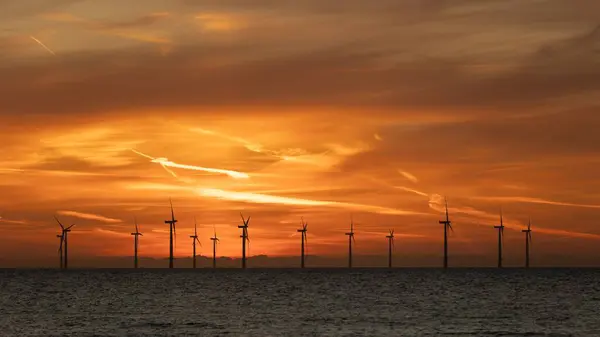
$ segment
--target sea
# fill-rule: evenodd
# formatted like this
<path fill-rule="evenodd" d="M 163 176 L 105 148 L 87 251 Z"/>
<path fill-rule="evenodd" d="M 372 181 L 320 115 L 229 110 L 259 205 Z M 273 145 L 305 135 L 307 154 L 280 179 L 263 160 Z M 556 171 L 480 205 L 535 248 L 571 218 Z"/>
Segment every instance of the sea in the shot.
<path fill-rule="evenodd" d="M 600 269 L 322 269 L 209 269 L 67 270 L 0 270 L 0 336 L 260 336 L 553 336 L 600 336 Z"/>

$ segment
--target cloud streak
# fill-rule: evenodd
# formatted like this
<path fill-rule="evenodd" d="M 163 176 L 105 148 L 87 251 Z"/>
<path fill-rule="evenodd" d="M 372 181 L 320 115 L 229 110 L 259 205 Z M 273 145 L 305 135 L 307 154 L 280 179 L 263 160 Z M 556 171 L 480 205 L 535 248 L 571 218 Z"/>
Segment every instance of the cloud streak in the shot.
<path fill-rule="evenodd" d="M 62 210 L 57 212 L 57 213 L 61 215 L 74 217 L 87 220 L 91 220 L 103 222 L 108 223 L 122 223 L 122 220 L 118 219 L 109 218 L 101 215 L 86 213 L 79 212 L 75 211 Z"/>
<path fill-rule="evenodd" d="M 196 192 L 203 196 L 226 200 L 265 204 L 295 205 L 300 206 L 321 206 L 343 208 L 383 214 L 396 215 L 430 215 L 430 214 L 370 205 L 329 201 L 314 200 L 277 196 L 255 193 L 227 191 L 219 189 L 205 188 L 199 188 Z"/>
<path fill-rule="evenodd" d="M 412 174 L 406 171 L 400 170 L 397 171 L 403 176 L 410 181 L 414 183 L 418 183 L 419 179 Z"/>
<path fill-rule="evenodd" d="M 540 204 L 559 206 L 577 207 L 582 208 L 600 209 L 600 205 L 584 204 L 561 202 L 542 199 L 538 198 L 528 197 L 513 196 L 501 197 L 494 196 L 490 197 L 470 197 L 470 199 L 475 199 L 484 201 L 505 202 L 527 203 Z"/>

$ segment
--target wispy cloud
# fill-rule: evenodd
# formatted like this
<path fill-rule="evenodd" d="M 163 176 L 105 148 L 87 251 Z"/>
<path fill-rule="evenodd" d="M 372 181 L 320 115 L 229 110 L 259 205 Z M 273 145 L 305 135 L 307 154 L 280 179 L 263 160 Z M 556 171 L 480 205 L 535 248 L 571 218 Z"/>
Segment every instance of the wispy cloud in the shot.
<path fill-rule="evenodd" d="M 240 201 L 253 203 L 268 204 L 294 205 L 305 206 L 323 206 L 359 210 L 376 213 L 395 215 L 430 215 L 424 213 L 390 208 L 377 206 L 330 201 L 313 200 L 269 195 L 263 194 L 243 192 L 226 191 L 219 189 L 201 188 L 196 191 L 202 196 L 235 201 Z"/>
<path fill-rule="evenodd" d="M 407 179 L 414 183 L 416 183 L 418 182 L 418 178 L 412 174 L 406 171 L 400 170 L 398 170 L 399 173 Z"/>
<path fill-rule="evenodd" d="M 171 43 L 170 39 L 143 31 L 139 30 L 169 17 L 171 13 L 165 12 L 150 13 L 124 22 L 114 22 L 89 19 L 62 12 L 55 13 L 44 13 L 40 17 L 48 21 L 75 24 L 86 29 L 103 34 L 117 36 L 123 38 L 162 45 L 166 45 Z"/>
<path fill-rule="evenodd" d="M 109 230 L 104 229 L 100 228 L 95 228 L 94 231 L 95 232 L 100 234 L 118 237 L 130 237 L 130 234 L 128 233 L 120 232 Z"/>
<path fill-rule="evenodd" d="M 452 213 L 462 214 L 482 220 L 493 222 L 499 222 L 499 214 L 493 214 L 470 207 L 449 207 L 449 211 Z M 588 233 L 563 230 L 549 229 L 547 228 L 535 227 L 533 232 L 558 236 L 594 239 L 600 239 L 600 235 Z M 433 194 L 430 198 L 429 204 L 431 208 L 440 213 L 445 213 L 444 199 L 441 195 Z M 509 218 L 505 216 L 504 219 L 504 224 L 507 229 L 520 230 L 527 228 L 524 224 L 518 221 Z M 488 226 L 489 225 L 479 221 L 473 222 L 478 225 Z"/>
<path fill-rule="evenodd" d="M 421 196 L 428 197 L 431 196 L 427 193 L 414 189 L 402 186 L 394 186 L 393 188 L 401 190 L 415 194 Z"/>
<path fill-rule="evenodd" d="M 110 218 L 95 214 L 85 213 L 73 211 L 62 210 L 57 212 L 58 214 L 68 216 L 84 219 L 89 220 L 93 220 L 108 223 L 120 223 L 123 221 L 122 220 Z"/>
<path fill-rule="evenodd" d="M 600 205 L 584 204 L 561 202 L 529 197 L 512 196 L 502 197 L 493 196 L 491 197 L 471 197 L 468 199 L 473 199 L 485 201 L 504 202 L 528 203 L 561 206 L 577 207 L 586 208 L 600 209 Z"/>
<path fill-rule="evenodd" d="M 27 221 L 21 220 L 14 220 L 6 219 L 0 216 L 0 222 L 14 224 L 27 224 Z"/>

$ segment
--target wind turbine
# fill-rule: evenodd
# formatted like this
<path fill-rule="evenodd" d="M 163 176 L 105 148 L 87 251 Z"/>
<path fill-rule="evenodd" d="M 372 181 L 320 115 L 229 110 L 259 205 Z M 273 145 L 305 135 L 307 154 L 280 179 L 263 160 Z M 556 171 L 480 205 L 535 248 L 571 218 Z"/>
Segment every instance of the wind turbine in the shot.
<path fill-rule="evenodd" d="M 529 220 L 528 226 L 526 230 L 522 230 L 523 233 L 525 233 L 526 243 L 526 265 L 525 263 L 526 268 L 529 268 L 530 264 L 530 250 L 531 234 L 532 230 L 531 229 L 531 220 Z"/>
<path fill-rule="evenodd" d="M 349 240 L 349 247 L 348 264 L 348 268 L 352 268 L 352 245 L 353 241 L 355 242 L 353 226 L 353 220 L 351 216 L 351 221 L 350 232 L 344 234 L 348 236 Z"/>
<path fill-rule="evenodd" d="M 447 199 L 445 199 L 445 211 L 446 219 L 442 221 L 439 221 L 439 224 L 443 224 L 444 226 L 444 258 L 443 262 L 444 268 L 448 268 L 448 229 L 453 232 L 452 224 L 449 218 Z"/>
<path fill-rule="evenodd" d="M 498 268 L 502 268 L 502 257 L 503 235 L 504 230 L 503 219 L 502 210 L 500 213 L 500 225 L 498 226 L 494 226 L 495 229 L 498 229 Z"/>
<path fill-rule="evenodd" d="M 143 234 L 139 232 L 137 221 L 138 220 L 134 217 L 135 228 L 135 232 L 130 234 L 135 237 L 134 238 L 134 268 L 138 269 L 138 252 L 139 240 L 139 236 L 143 236 Z"/>
<path fill-rule="evenodd" d="M 218 237 L 217 238 L 216 228 L 214 228 L 214 236 L 210 238 L 213 243 L 213 268 L 216 268 L 216 261 L 217 263 L 216 256 L 216 248 L 217 242 L 219 242 L 220 241 Z"/>
<path fill-rule="evenodd" d="M 394 231 L 392 228 L 389 232 L 389 235 L 385 237 L 388 239 L 388 267 L 391 268 L 392 268 L 392 252 L 394 245 Z"/>
<path fill-rule="evenodd" d="M 68 233 L 71 232 L 71 228 L 75 225 L 74 224 L 66 228 L 65 228 L 59 220 L 55 217 L 55 219 L 61 227 L 62 233 L 60 236 L 61 238 L 61 246 L 64 246 L 58 249 L 61 251 L 61 256 L 64 251 L 64 261 L 62 265 L 64 269 L 68 269 Z"/>
<path fill-rule="evenodd" d="M 308 224 L 304 222 L 303 217 L 302 219 L 302 223 L 301 221 L 302 229 L 298 229 L 297 232 L 301 233 L 301 268 L 305 268 L 305 246 L 307 243 L 307 226 Z"/>
<path fill-rule="evenodd" d="M 242 268 L 245 269 L 246 267 L 246 241 L 248 241 L 248 246 L 250 242 L 250 241 L 248 233 L 248 227 L 250 219 L 250 215 L 246 220 L 243 215 L 243 214 L 240 213 L 241 217 L 243 221 L 243 225 L 239 225 L 238 228 L 242 229 L 242 235 L 239 237 L 242 238 Z"/>
<path fill-rule="evenodd" d="M 200 244 L 200 247 L 202 247 L 202 245 L 198 237 L 197 232 L 197 228 L 196 219 L 194 219 L 195 229 L 194 235 L 192 235 L 189 237 L 193 239 L 193 268 L 196 269 L 196 243 Z"/>
<path fill-rule="evenodd" d="M 63 245 L 64 239 L 63 241 L 64 236 L 62 230 L 60 235 L 56 235 L 57 238 L 60 238 L 60 242 L 59 249 L 58 248 L 60 263 L 59 261 L 60 269 L 63 269 Z"/>
<path fill-rule="evenodd" d="M 169 260 L 169 268 L 174 268 L 174 237 L 176 241 L 176 228 L 175 224 L 179 221 L 175 219 L 173 208 L 172 201 L 170 198 L 171 214 L 171 220 L 165 220 L 165 224 L 169 224 L 170 228 L 170 244 L 169 248 L 170 253 Z"/>

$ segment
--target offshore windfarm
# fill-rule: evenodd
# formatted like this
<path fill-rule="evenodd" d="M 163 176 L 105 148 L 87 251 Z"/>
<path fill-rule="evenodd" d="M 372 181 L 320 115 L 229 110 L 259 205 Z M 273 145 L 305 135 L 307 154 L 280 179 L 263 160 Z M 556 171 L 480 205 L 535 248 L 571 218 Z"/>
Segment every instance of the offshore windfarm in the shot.
<path fill-rule="evenodd" d="M 450 218 L 447 199 L 445 201 L 445 208 L 444 219 L 438 221 L 443 227 L 443 245 L 440 249 L 443 251 L 442 260 L 439 266 L 445 269 L 450 268 L 449 234 L 454 232 Z M 241 230 L 241 256 L 239 268 L 244 269 L 248 268 L 249 251 L 250 245 L 249 226 L 251 217 L 240 214 L 242 224 L 236 227 Z M 173 203 L 169 199 L 170 211 L 170 219 L 163 222 L 169 226 L 169 236 L 168 269 L 175 269 L 175 261 L 174 248 L 176 244 L 176 229 L 175 224 L 179 222 L 176 218 Z M 55 236 L 60 239 L 59 251 L 59 269 L 68 269 L 68 234 L 74 225 L 65 227 L 55 215 L 55 220 L 59 224 L 61 231 Z M 301 241 L 298 258 L 298 268 L 311 268 L 307 253 L 308 247 L 308 224 L 302 216 L 300 224 L 301 228 L 295 231 L 301 235 Z M 497 268 L 503 268 L 504 222 L 502 211 L 500 210 L 499 225 L 492 226 L 498 233 L 497 255 Z M 353 245 L 356 244 L 354 219 L 351 215 L 348 232 L 340 233 L 348 237 L 347 269 L 353 268 Z M 393 261 L 395 246 L 395 228 L 390 228 L 388 234 L 381 237 L 382 245 L 387 239 L 387 268 L 395 268 Z M 532 233 L 530 218 L 527 227 L 521 231 L 525 234 L 525 247 L 522 267 L 530 268 L 530 257 Z M 144 235 L 139 231 L 137 220 L 134 216 L 134 226 L 135 232 L 131 233 L 134 238 L 133 263 L 132 268 L 139 269 L 139 237 Z M 192 240 L 192 268 L 197 269 L 197 245 L 202 247 L 198 231 L 198 225 L 194 217 L 194 233 L 189 236 Z M 216 227 L 210 239 L 212 243 L 212 269 L 217 268 L 217 244 L 222 241 L 217 236 Z"/>

